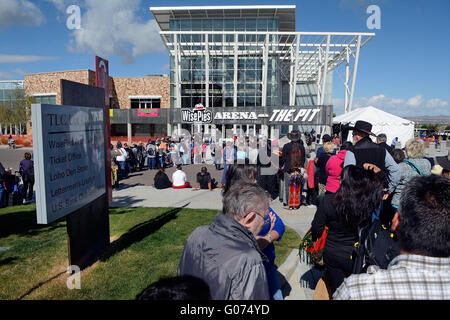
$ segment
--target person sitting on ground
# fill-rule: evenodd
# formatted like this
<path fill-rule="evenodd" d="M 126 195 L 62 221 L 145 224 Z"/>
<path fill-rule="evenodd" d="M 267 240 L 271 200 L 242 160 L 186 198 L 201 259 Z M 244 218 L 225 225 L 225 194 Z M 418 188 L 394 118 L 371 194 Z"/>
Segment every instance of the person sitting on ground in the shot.
<path fill-rule="evenodd" d="M 177 165 L 177 169 L 172 175 L 172 179 L 173 183 L 172 184 L 172 188 L 177 189 L 190 188 L 190 184 L 187 180 L 186 172 L 182 171 L 182 167 L 179 163 L 179 165 Z"/>
<path fill-rule="evenodd" d="M 269 198 L 264 190 L 256 184 L 234 184 L 223 196 L 223 212 L 217 214 L 210 226 L 201 226 L 196 228 L 187 240 L 179 263 L 178 276 L 189 275 L 200 278 L 208 284 L 213 300 L 266 300 L 270 299 L 266 272 L 263 263 L 269 260 L 259 248 L 256 236 L 264 225 L 264 221 L 269 209 Z"/>
<path fill-rule="evenodd" d="M 205 189 L 209 189 L 209 191 L 213 191 L 211 177 L 210 173 L 208 172 L 206 167 L 202 167 L 200 172 L 198 174 L 197 172 L 197 177 L 196 181 L 197 181 L 195 188 L 193 190 Z"/>
<path fill-rule="evenodd" d="M 138 300 L 167 301 L 178 300 L 211 300 L 211 294 L 208 286 L 202 279 L 191 276 L 176 276 L 178 277 L 165 278 L 153 283 L 139 294 L 136 298 Z"/>
<path fill-rule="evenodd" d="M 370 266 L 366 273 L 352 275 L 346 279 L 334 294 L 333 299 L 340 300 L 408 299 L 430 300 L 429 299 L 450 300 L 450 247 L 448 243 L 450 236 L 450 181 L 440 176 L 431 175 L 415 177 L 409 181 L 402 193 L 399 208 L 392 221 L 392 230 L 397 234 L 400 244 L 400 254 L 392 260 L 387 269 L 380 269 L 375 266 Z"/>
<path fill-rule="evenodd" d="M 154 178 L 154 187 L 157 189 L 166 189 L 172 187 L 172 184 L 169 179 L 166 173 L 165 174 L 165 170 L 163 167 L 159 169 Z"/>
<path fill-rule="evenodd" d="M 372 212 L 378 208 L 383 194 L 383 186 L 377 179 L 375 172 L 351 165 L 344 168 L 341 175 L 342 179 L 340 186 L 336 193 L 327 192 L 320 202 L 311 225 L 312 237 L 312 241 L 316 241 L 322 236 L 325 226 L 328 227 L 328 233 L 326 238 L 323 256 L 323 260 L 326 270 L 328 276 L 331 294 L 337 289 L 344 279 L 352 273 L 353 265 L 352 260 L 348 258 L 351 256 L 354 245 L 358 240 L 358 227 L 367 224 L 371 217 Z"/>

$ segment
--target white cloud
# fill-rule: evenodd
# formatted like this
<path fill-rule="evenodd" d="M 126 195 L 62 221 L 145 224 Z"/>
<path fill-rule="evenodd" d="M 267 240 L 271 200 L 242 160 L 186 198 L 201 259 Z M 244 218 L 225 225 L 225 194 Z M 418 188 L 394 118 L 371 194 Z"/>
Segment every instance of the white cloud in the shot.
<path fill-rule="evenodd" d="M 365 97 L 355 98 L 352 109 L 363 107 L 372 106 L 390 113 L 400 116 L 429 115 L 446 115 L 450 113 L 449 103 L 447 101 L 437 98 L 426 100 L 423 94 L 419 94 L 407 99 L 386 97 L 383 93 L 369 98 Z M 342 114 L 344 111 L 344 99 L 333 99 L 334 109 L 336 114 Z"/>
<path fill-rule="evenodd" d="M 35 62 L 49 60 L 57 59 L 56 57 L 42 56 L 21 55 L 16 55 L 0 54 L 0 63 L 18 63 Z"/>
<path fill-rule="evenodd" d="M 418 107 L 422 105 L 424 101 L 424 95 L 417 95 L 413 97 L 409 99 L 408 98 L 407 104 L 412 107 Z"/>
<path fill-rule="evenodd" d="M 99 1 L 95 0 L 85 0 L 85 8 L 82 10 L 81 29 L 72 31 L 71 50 L 75 52 L 88 52 L 96 54 L 103 57 L 120 56 L 125 64 L 134 63 L 136 57 L 141 55 L 166 50 L 159 35 L 159 29 L 154 19 L 145 21 L 136 14 L 140 8 L 141 0 L 130 0 L 126 1 L 120 0 Z"/>
<path fill-rule="evenodd" d="M 21 26 L 37 26 L 43 23 L 45 19 L 42 13 L 38 7 L 34 4 L 27 0 L 0 0 L 0 29 L 9 27 L 14 25 Z"/>
<path fill-rule="evenodd" d="M 450 104 L 446 101 L 442 100 L 438 98 L 434 98 L 427 101 L 426 107 L 431 108 L 442 107 L 446 107 Z"/>

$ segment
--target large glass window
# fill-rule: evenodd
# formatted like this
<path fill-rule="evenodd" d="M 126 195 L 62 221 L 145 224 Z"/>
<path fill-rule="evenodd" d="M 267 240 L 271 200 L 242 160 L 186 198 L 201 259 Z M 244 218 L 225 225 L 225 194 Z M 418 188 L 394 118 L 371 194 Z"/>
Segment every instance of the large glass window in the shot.
<path fill-rule="evenodd" d="M 47 95 L 43 96 L 34 96 L 35 100 L 36 98 L 36 103 L 49 104 L 56 104 L 56 95 Z"/>

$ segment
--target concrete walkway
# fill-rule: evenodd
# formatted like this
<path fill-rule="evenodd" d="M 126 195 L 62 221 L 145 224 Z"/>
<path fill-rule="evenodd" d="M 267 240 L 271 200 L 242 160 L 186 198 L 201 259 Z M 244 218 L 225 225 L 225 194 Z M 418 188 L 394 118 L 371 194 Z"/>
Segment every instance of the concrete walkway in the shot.
<path fill-rule="evenodd" d="M 113 198 L 112 207 L 179 207 L 186 206 L 187 208 L 202 209 L 215 209 L 219 212 L 222 208 L 222 199 L 221 190 L 217 189 L 212 191 L 204 190 L 192 191 L 192 189 L 184 189 L 178 190 L 170 189 L 158 190 L 150 186 L 142 186 L 124 185 L 119 189 L 113 191 Z M 283 291 L 287 300 L 312 300 L 313 296 L 313 289 L 321 276 L 321 272 L 317 271 L 304 263 L 300 262 L 297 249 L 294 249 L 283 264 L 278 269 L 279 273 L 283 275 L 282 283 Z M 271 204 L 272 209 L 279 215 L 285 224 L 293 229 L 302 237 L 308 230 L 315 213 L 315 209 L 303 207 L 299 210 L 292 211 L 284 209 L 277 198 Z"/>

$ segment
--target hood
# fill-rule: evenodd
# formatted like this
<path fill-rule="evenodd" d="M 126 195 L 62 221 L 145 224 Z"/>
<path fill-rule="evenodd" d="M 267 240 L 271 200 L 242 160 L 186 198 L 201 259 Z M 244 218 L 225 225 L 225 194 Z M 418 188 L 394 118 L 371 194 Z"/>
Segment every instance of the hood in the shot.
<path fill-rule="evenodd" d="M 339 151 L 337 155 L 336 155 L 338 159 L 342 160 L 342 162 L 345 158 L 347 150 L 342 150 L 340 151 Z"/>

